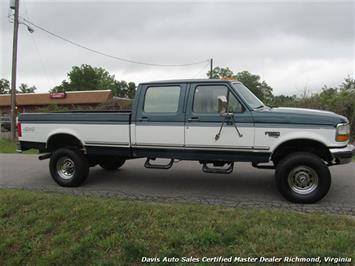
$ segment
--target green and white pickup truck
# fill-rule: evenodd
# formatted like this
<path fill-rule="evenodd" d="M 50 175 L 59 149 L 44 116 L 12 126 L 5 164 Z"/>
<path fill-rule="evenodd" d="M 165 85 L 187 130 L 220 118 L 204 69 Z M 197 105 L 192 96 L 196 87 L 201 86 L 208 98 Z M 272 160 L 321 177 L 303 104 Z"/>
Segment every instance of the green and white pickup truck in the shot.
<path fill-rule="evenodd" d="M 350 128 L 348 119 L 335 113 L 317 110 L 290 108 L 271 108 L 265 105 L 239 81 L 210 80 L 174 80 L 143 83 L 139 85 L 131 112 L 76 112 L 54 113 L 20 113 L 18 121 L 19 151 L 34 148 L 43 153 L 39 159 L 50 158 L 49 166 L 52 177 L 59 185 L 69 187 L 81 185 L 88 177 L 89 168 L 98 164 L 106 170 L 117 170 L 127 159 L 146 158 L 145 167 L 156 169 L 170 169 L 176 160 L 192 160 L 201 162 L 203 172 L 229 174 L 233 171 L 235 162 L 251 162 L 254 167 L 275 169 L 275 180 L 280 193 L 289 201 L 303 203 L 313 203 L 323 198 L 330 188 L 331 176 L 328 167 L 333 165 L 351 162 L 355 147 L 349 144 Z M 160 164 L 153 161 L 158 158 L 170 159 L 168 164 Z"/>

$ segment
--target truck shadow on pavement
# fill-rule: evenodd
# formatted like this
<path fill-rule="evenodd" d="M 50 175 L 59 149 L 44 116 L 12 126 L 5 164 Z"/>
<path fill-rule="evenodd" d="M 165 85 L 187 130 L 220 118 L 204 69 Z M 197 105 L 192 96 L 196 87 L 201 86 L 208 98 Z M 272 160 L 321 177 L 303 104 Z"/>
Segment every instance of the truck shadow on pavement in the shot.
<path fill-rule="evenodd" d="M 242 198 L 266 200 L 282 200 L 277 191 L 274 181 L 274 170 L 258 170 L 246 164 L 236 166 L 233 173 L 228 175 L 220 174 L 208 174 L 201 172 L 201 166 L 196 163 L 187 162 L 182 165 L 168 170 L 158 170 L 146 169 L 142 166 L 138 167 L 127 164 L 120 169 L 112 172 L 106 171 L 98 167 L 91 168 L 89 177 L 87 181 L 84 185 L 86 188 L 102 190 L 102 189 L 126 191 L 133 193 L 145 194 L 153 196 L 186 197 L 194 197 L 199 196 L 212 197 L 229 197 L 234 199 L 238 198 Z"/>

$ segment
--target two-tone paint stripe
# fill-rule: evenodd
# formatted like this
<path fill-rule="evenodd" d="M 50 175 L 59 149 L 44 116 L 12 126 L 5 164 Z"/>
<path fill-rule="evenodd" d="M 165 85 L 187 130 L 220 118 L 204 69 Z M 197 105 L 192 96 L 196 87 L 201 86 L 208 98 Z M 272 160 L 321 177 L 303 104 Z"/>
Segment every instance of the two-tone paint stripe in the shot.
<path fill-rule="evenodd" d="M 214 146 L 206 145 L 166 145 L 147 143 L 138 143 L 131 146 L 134 148 L 139 148 L 166 149 L 172 148 L 176 149 L 197 150 L 210 150 L 231 151 L 265 151 L 270 149 L 270 147 L 264 146 L 242 146 L 220 145 L 219 146 L 213 145 Z"/>
<path fill-rule="evenodd" d="M 129 147 L 130 145 L 130 143 L 128 142 L 113 142 L 97 141 L 86 141 L 85 144 L 85 146 L 105 146 L 116 147 L 120 147 L 124 146 Z"/>

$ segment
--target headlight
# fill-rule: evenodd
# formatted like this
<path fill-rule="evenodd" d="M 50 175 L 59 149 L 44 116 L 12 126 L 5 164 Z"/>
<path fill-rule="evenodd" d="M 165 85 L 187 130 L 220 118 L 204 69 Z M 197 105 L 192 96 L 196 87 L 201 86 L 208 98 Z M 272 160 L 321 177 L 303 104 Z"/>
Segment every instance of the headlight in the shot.
<path fill-rule="evenodd" d="M 344 142 L 348 140 L 349 140 L 350 132 L 350 127 L 349 123 L 345 124 L 339 124 L 337 125 L 336 134 L 336 141 L 340 142 Z"/>

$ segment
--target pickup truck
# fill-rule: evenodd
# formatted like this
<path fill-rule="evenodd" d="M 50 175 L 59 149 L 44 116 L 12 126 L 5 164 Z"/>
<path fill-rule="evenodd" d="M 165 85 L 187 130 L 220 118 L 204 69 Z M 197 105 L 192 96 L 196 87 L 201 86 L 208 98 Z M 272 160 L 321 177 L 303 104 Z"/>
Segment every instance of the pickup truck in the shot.
<path fill-rule="evenodd" d="M 191 160 L 200 162 L 203 172 L 210 173 L 229 174 L 233 171 L 235 162 L 250 162 L 254 167 L 275 169 L 275 179 L 278 190 L 288 201 L 300 203 L 313 203 L 323 198 L 327 193 L 331 184 L 331 175 L 328 166 L 351 162 L 355 147 L 349 143 L 350 127 L 347 117 L 330 112 L 317 110 L 293 108 L 272 108 L 265 105 L 246 87 L 240 82 L 234 81 L 207 79 L 209 80 L 176 80 L 141 83 L 138 88 L 131 112 L 71 112 L 49 113 L 21 113 L 18 118 L 18 150 L 37 149 L 41 152 L 40 159 L 50 158 L 49 169 L 52 177 L 59 185 L 67 187 L 79 186 L 86 180 L 90 168 L 98 164 L 104 169 L 113 171 L 119 168 L 129 159 L 146 158 L 144 166 L 151 169 L 170 169 L 177 160 Z"/>

